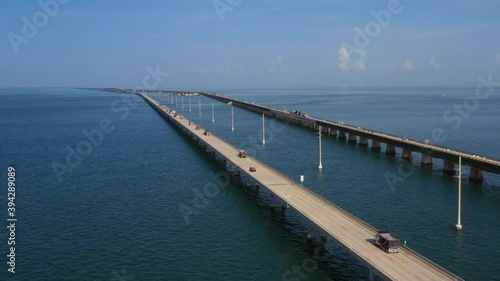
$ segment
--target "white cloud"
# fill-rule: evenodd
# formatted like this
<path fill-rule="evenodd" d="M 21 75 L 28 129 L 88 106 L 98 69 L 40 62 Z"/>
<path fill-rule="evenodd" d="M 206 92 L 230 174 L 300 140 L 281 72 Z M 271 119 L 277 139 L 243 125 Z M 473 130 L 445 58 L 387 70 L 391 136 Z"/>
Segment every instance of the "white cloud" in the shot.
<path fill-rule="evenodd" d="M 342 47 L 337 51 L 338 55 L 338 65 L 339 69 L 343 71 L 347 71 L 349 69 L 350 61 L 350 55 L 346 47 Z"/>
<path fill-rule="evenodd" d="M 411 61 L 407 60 L 406 60 L 401 64 L 401 68 L 402 66 L 403 70 L 408 71 L 412 71 L 414 68 L 413 63 Z"/>
<path fill-rule="evenodd" d="M 278 56 L 277 58 L 273 60 L 271 65 L 268 69 L 269 72 L 279 72 L 286 71 L 286 67 L 284 65 L 284 59 L 282 56 Z"/>
<path fill-rule="evenodd" d="M 338 65 L 339 69 L 343 71 L 347 71 L 351 68 L 356 69 L 354 70 L 362 71 L 366 69 L 365 59 L 368 53 L 364 50 L 360 50 L 358 53 L 358 59 L 353 62 L 351 62 L 351 55 L 347 49 L 346 47 L 342 47 L 337 50 L 338 60 Z"/>
<path fill-rule="evenodd" d="M 360 50 L 358 55 L 358 59 L 353 63 L 353 68 L 357 70 L 361 71 L 366 69 L 366 66 L 364 61 L 366 57 L 367 53 L 366 51 L 362 50 Z"/>
<path fill-rule="evenodd" d="M 429 64 L 434 70 L 438 71 L 445 68 L 447 68 L 449 67 L 445 64 L 439 63 L 435 61 L 434 57 L 431 57 L 429 60 Z"/>

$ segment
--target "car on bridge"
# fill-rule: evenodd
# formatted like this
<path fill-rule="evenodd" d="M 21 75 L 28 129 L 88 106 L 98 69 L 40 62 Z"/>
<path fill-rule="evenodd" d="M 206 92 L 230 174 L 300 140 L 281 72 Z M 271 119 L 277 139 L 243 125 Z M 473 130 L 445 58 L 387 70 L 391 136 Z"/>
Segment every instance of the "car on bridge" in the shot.
<path fill-rule="evenodd" d="M 250 166 L 249 169 L 250 172 L 256 172 L 256 168 L 254 166 Z"/>
<path fill-rule="evenodd" d="M 245 150 L 239 150 L 238 157 L 242 158 L 246 158 L 247 154 Z"/>
<path fill-rule="evenodd" d="M 381 230 L 376 233 L 374 240 L 374 244 L 379 247 L 384 251 L 387 253 L 398 253 L 401 245 L 401 241 L 397 238 L 392 236 L 390 232 L 385 230 Z"/>

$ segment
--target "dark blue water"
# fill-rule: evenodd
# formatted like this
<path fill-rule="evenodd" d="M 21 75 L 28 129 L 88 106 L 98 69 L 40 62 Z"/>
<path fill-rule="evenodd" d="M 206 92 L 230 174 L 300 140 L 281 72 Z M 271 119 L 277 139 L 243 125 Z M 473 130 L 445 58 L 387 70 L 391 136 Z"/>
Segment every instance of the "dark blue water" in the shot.
<path fill-rule="evenodd" d="M 16 274 L 8 273 L 7 257 L 0 271 L 0 280 L 367 280 L 368 272 L 364 267 L 333 243 L 306 242 L 306 223 L 290 209 L 283 213 L 271 210 L 266 192 L 247 188 L 245 182 L 233 181 L 226 185 L 219 184 L 211 175 L 224 172 L 224 168 L 167 123 L 141 99 L 125 100 L 116 94 L 68 89 L 1 89 L 0 93 L 1 195 L 7 192 L 7 165 L 14 165 L 17 171 L 16 210 Z M 193 111 L 189 112 L 189 98 L 185 97 L 183 110 L 180 97 L 176 110 L 237 146 L 242 147 L 289 177 L 299 180 L 300 175 L 305 175 L 305 185 L 331 201 L 378 228 L 387 228 L 406 240 L 409 246 L 468 280 L 495 280 L 500 272 L 500 249 L 496 242 L 500 218 L 500 181 L 498 176 L 486 174 L 484 186 L 470 185 L 466 180 L 468 169 L 464 168 L 462 234 L 457 234 L 453 227 L 456 222 L 456 179 L 441 175 L 439 161 L 430 169 L 420 168 L 417 155 L 410 167 L 397 157 L 393 158 L 328 137 L 324 138 L 323 171 L 318 171 L 317 138 L 313 132 L 266 119 L 266 146 L 261 145 L 261 116 L 235 107 L 235 132 L 231 131 L 231 107 L 205 98 L 191 97 Z M 350 89 L 267 91 L 226 91 L 227 95 L 281 108 L 296 109 L 324 118 L 423 140 L 431 138 L 432 128 L 444 128 L 449 138 L 440 144 L 499 158 L 498 145 L 500 134 L 498 119 L 499 97 L 493 94 L 465 119 L 457 130 L 443 120 L 444 112 L 473 93 L 473 89 L 460 88 L 380 89 Z M 7 234 L 3 231 L 0 246 L 1 256 L 7 256 Z M 0 201 L 0 214 L 6 219 L 7 201 L 3 195 Z M 385 177 L 389 172 L 403 179 L 390 185 Z M 327 259 L 314 260 L 315 250 L 319 250 Z M 215 103 L 215 123 L 211 122 L 211 102 Z M 67 167 L 55 173 L 53 163 Z M 198 100 L 202 101 L 202 117 L 198 116 Z M 81 131 L 93 136 L 95 145 Z M 210 197 L 202 195 L 211 186 Z M 75 156 L 79 149 L 86 155 Z M 302 269 L 299 276 L 294 268 Z M 404 175 L 397 171 L 406 168 Z"/>

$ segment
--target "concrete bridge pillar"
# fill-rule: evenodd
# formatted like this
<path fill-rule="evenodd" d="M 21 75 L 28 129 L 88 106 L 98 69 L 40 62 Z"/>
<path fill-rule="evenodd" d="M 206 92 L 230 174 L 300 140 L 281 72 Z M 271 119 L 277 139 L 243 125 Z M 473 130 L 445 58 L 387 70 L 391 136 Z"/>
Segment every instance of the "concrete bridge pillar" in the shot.
<path fill-rule="evenodd" d="M 328 134 L 329 136 L 329 132 L 330 128 L 322 127 L 322 130 L 324 134 Z"/>
<path fill-rule="evenodd" d="M 307 238 L 307 239 L 311 239 L 315 236 L 314 235 L 311 223 L 309 221 L 308 225 Z"/>
<path fill-rule="evenodd" d="M 368 146 L 368 140 L 366 138 L 362 137 L 360 137 L 359 141 L 359 145 L 362 146 Z"/>
<path fill-rule="evenodd" d="M 385 154 L 387 155 L 394 156 L 396 154 L 396 150 L 394 145 L 387 144 L 386 147 L 386 149 Z"/>
<path fill-rule="evenodd" d="M 381 149 L 381 143 L 378 141 L 372 140 L 372 144 L 371 149 L 376 151 L 380 151 Z"/>
<path fill-rule="evenodd" d="M 484 180 L 483 171 L 473 167 L 471 167 L 469 178 L 469 181 L 477 183 L 482 183 Z"/>
<path fill-rule="evenodd" d="M 433 163 L 432 157 L 430 155 L 424 154 L 422 152 L 421 165 L 424 166 L 432 166 L 432 161 Z"/>
<path fill-rule="evenodd" d="M 346 140 L 346 133 L 342 131 L 338 131 L 338 138 L 341 140 Z"/>
<path fill-rule="evenodd" d="M 445 160 L 444 162 L 443 169 L 443 173 L 449 175 L 454 175 L 456 174 L 455 167 L 455 163 L 448 161 Z"/>
<path fill-rule="evenodd" d="M 289 207 L 288 203 L 283 200 L 277 196 L 272 193 L 271 194 L 271 203 L 270 203 L 272 208 L 279 207 L 283 208 L 281 209 L 283 210 Z"/>
<path fill-rule="evenodd" d="M 356 135 L 355 135 L 351 133 L 349 133 L 348 142 L 351 143 L 356 143 L 357 141 Z"/>
<path fill-rule="evenodd" d="M 407 149 L 403 149 L 403 153 L 402 158 L 405 159 L 410 160 L 410 162 L 413 158 L 413 154 L 411 150 Z"/>
<path fill-rule="evenodd" d="M 333 136 L 337 136 L 337 130 L 333 129 L 330 130 L 330 135 Z"/>
<path fill-rule="evenodd" d="M 325 232 L 325 231 L 318 227 L 316 225 L 309 221 L 308 224 L 307 235 L 307 239 L 309 240 L 315 238 L 313 237 L 318 237 L 324 242 L 328 241 L 328 233 Z"/>

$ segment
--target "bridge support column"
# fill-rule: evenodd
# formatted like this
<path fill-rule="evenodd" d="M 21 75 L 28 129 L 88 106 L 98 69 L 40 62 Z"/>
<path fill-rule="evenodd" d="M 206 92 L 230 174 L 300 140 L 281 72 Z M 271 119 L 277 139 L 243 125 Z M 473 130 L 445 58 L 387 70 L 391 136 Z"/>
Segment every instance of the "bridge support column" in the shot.
<path fill-rule="evenodd" d="M 360 137 L 359 141 L 359 145 L 362 146 L 368 146 L 368 140 L 366 138 L 362 137 Z"/>
<path fill-rule="evenodd" d="M 307 239 L 309 240 L 315 238 L 313 237 L 318 237 L 324 242 L 328 241 L 328 233 L 326 232 L 309 221 L 308 220 Z"/>
<path fill-rule="evenodd" d="M 342 140 L 346 140 L 346 133 L 342 131 L 338 131 L 338 139 Z"/>
<path fill-rule="evenodd" d="M 307 239 L 312 239 L 314 235 L 313 234 L 312 227 L 310 222 L 308 222 L 308 226 Z"/>
<path fill-rule="evenodd" d="M 432 166 L 432 165 L 433 159 L 432 161 L 432 156 L 425 154 L 422 153 L 421 164 L 423 166 Z"/>
<path fill-rule="evenodd" d="M 386 147 L 386 149 L 385 154 L 390 156 L 394 156 L 396 154 L 396 150 L 394 145 L 387 144 Z"/>
<path fill-rule="evenodd" d="M 337 136 L 337 130 L 333 129 L 330 130 L 330 135 L 333 136 Z"/>
<path fill-rule="evenodd" d="M 481 184 L 484 180 L 483 171 L 473 167 L 472 166 L 470 170 L 469 181 Z"/>
<path fill-rule="evenodd" d="M 378 141 L 372 140 L 372 144 L 371 149 L 375 151 L 380 151 L 381 149 L 381 143 Z"/>
<path fill-rule="evenodd" d="M 349 133 L 348 142 L 351 143 L 356 143 L 357 141 L 356 135 L 355 135 L 351 133 Z"/>
<path fill-rule="evenodd" d="M 403 153 L 402 158 L 405 159 L 412 161 L 411 160 L 413 159 L 413 155 L 411 150 L 407 149 L 403 149 Z"/>
<path fill-rule="evenodd" d="M 272 208 L 277 207 L 281 207 L 283 211 L 284 210 L 289 207 L 288 203 L 272 193 L 271 194 L 271 206 Z"/>
<path fill-rule="evenodd" d="M 443 173 L 447 175 L 454 175 L 456 174 L 455 167 L 455 163 L 448 161 L 445 160 L 444 162 L 443 169 Z"/>

